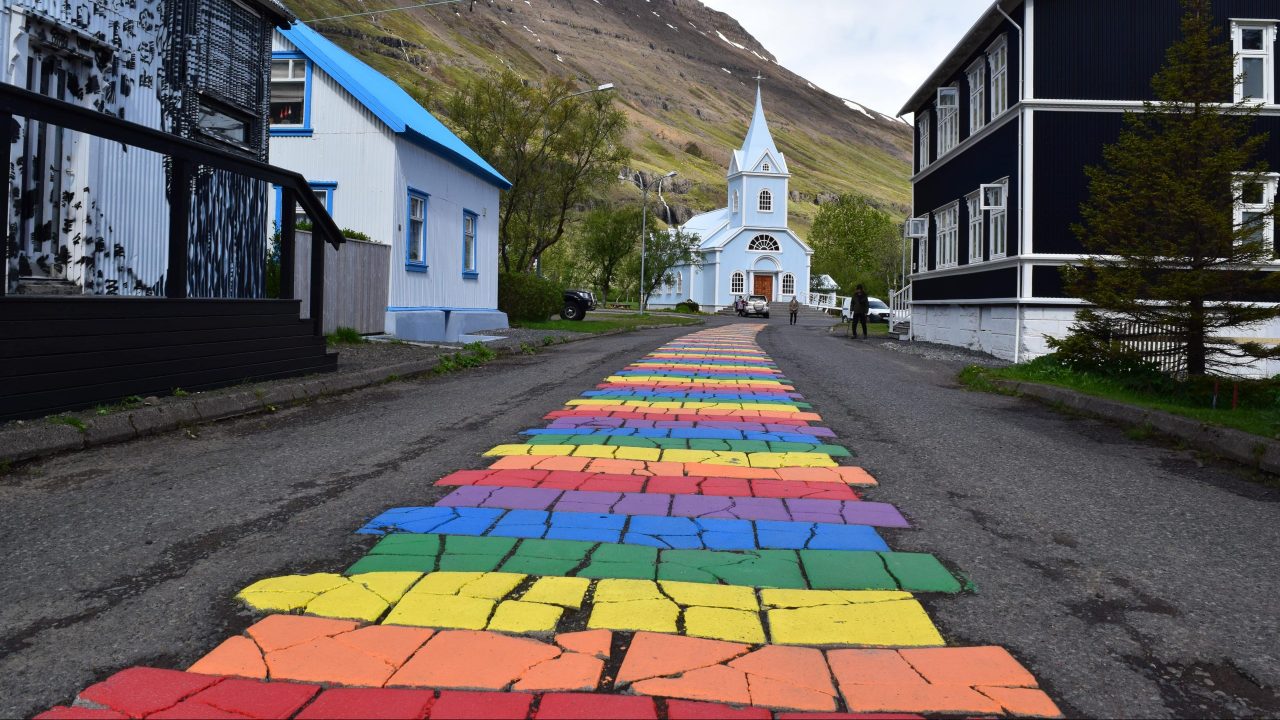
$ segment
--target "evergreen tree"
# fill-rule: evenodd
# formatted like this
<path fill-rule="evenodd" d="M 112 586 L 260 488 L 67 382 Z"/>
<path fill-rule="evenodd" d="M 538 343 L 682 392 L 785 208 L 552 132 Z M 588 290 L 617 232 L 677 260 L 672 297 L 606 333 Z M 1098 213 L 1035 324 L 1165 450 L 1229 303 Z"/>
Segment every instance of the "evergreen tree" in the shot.
<path fill-rule="evenodd" d="M 1250 302 L 1280 291 L 1280 274 L 1265 271 L 1258 265 L 1274 259 L 1274 251 L 1264 240 L 1264 230 L 1276 211 L 1237 224 L 1234 209 L 1244 198 L 1256 195 L 1268 166 L 1258 159 L 1268 137 L 1254 133 L 1258 107 L 1255 102 L 1230 103 L 1235 79 L 1232 50 L 1215 24 L 1208 0 L 1185 0 L 1181 39 L 1168 50 L 1165 67 L 1152 80 L 1157 101 L 1145 103 L 1144 111 L 1127 113 L 1119 141 L 1105 149 L 1103 166 L 1088 168 L 1090 195 L 1082 207 L 1083 222 L 1073 228 L 1089 256 L 1079 268 L 1068 268 L 1064 274 L 1073 293 L 1094 306 L 1079 313 L 1076 334 L 1131 321 L 1153 326 L 1185 348 L 1188 374 L 1203 375 L 1209 368 L 1226 368 L 1280 353 L 1255 343 L 1239 344 L 1217 341 L 1220 331 L 1241 329 L 1279 316 L 1280 309 Z"/>

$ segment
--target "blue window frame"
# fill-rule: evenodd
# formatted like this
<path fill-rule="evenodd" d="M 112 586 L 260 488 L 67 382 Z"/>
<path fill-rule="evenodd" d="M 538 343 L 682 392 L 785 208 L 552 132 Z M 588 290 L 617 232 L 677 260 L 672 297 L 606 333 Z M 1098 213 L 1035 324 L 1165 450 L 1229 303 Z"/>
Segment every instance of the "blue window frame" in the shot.
<path fill-rule="evenodd" d="M 297 136 L 306 137 L 312 135 L 311 114 L 312 104 L 311 99 L 313 63 L 299 52 L 273 52 L 272 56 L 269 112 L 270 132 L 271 136 Z"/>
<path fill-rule="evenodd" d="M 405 269 L 411 272 L 426 272 L 428 267 L 426 258 L 427 226 L 427 218 L 429 195 L 420 191 L 410 188 L 407 193 L 405 235 Z"/>
<path fill-rule="evenodd" d="M 462 276 L 466 277 L 478 277 L 478 253 L 477 240 L 479 215 L 471 211 L 463 210 Z"/>
<path fill-rule="evenodd" d="M 331 217 L 333 217 L 334 207 L 334 198 L 338 184 L 336 181 L 312 181 L 308 183 L 315 195 L 322 201 Z M 274 199 L 274 222 L 277 229 L 282 227 L 282 190 L 280 186 L 273 185 Z M 299 204 L 296 208 L 295 223 L 311 221 Z"/>

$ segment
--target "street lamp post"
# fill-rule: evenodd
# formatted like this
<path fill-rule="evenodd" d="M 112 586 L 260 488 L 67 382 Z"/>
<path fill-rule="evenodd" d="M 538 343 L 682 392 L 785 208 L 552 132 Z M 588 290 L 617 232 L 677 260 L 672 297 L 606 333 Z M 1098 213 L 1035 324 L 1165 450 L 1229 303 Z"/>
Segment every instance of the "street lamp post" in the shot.
<path fill-rule="evenodd" d="M 647 296 L 645 290 L 645 273 L 647 230 L 647 198 L 650 187 L 655 183 L 660 187 L 662 182 L 677 175 L 677 171 L 671 171 L 665 175 L 655 179 L 649 183 L 644 182 L 641 175 L 643 193 L 642 208 L 641 264 L 640 269 L 640 310 L 643 315 L 647 309 Z"/>

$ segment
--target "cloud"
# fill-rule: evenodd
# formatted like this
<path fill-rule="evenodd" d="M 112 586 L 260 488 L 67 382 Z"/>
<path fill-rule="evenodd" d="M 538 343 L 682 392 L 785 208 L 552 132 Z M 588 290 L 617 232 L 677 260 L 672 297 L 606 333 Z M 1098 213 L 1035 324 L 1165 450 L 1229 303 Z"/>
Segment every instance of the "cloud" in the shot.
<path fill-rule="evenodd" d="M 704 0 L 705 5 L 730 15 L 777 57 L 779 63 L 824 89 L 889 115 L 895 113 L 989 6 L 992 0 Z"/>

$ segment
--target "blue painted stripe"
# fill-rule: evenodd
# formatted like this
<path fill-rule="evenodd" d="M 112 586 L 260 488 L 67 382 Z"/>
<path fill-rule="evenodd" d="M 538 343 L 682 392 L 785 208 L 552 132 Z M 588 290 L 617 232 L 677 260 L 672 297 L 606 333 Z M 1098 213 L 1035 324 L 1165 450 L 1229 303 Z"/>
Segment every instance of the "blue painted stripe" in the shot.
<path fill-rule="evenodd" d="M 661 548 L 722 550 L 801 549 L 888 551 L 888 546 L 874 528 L 868 526 L 780 521 L 756 521 L 650 516 L 638 516 L 456 507 L 407 507 L 387 510 L 360 529 L 358 533 L 379 535 L 396 532 L 557 539 L 642 545 Z"/>

